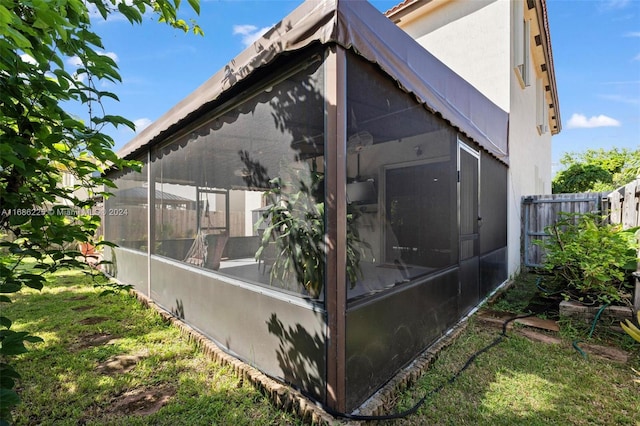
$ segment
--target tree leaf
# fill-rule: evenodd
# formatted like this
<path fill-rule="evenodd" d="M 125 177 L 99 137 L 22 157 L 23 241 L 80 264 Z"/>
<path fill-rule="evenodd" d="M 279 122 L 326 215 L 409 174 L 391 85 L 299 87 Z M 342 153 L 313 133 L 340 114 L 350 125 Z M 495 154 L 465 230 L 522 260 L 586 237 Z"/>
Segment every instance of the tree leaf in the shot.
<path fill-rule="evenodd" d="M 5 283 L 0 283 L 0 293 L 8 294 L 9 293 L 14 293 L 18 292 L 21 288 L 21 284 L 17 283 L 18 284 L 14 283 L 3 282 Z"/>
<path fill-rule="evenodd" d="M 16 405 L 20 403 L 20 399 L 16 392 L 10 389 L 11 388 L 0 387 L 0 411 L 4 412 L 11 407 Z"/>
<path fill-rule="evenodd" d="M 198 0 L 188 0 L 189 5 L 190 5 L 195 12 L 199 15 L 200 13 L 200 4 Z"/>
<path fill-rule="evenodd" d="M 12 322 L 9 318 L 2 316 L 0 316 L 0 326 L 2 326 L 8 329 L 11 327 L 12 323 Z"/>
<path fill-rule="evenodd" d="M 26 274 L 20 274 L 19 278 L 25 286 L 38 290 L 41 290 L 46 282 L 46 278 L 41 275 L 24 273 Z"/>
<path fill-rule="evenodd" d="M 37 336 L 29 335 L 24 338 L 24 341 L 26 341 L 30 343 L 40 343 L 44 342 L 44 340 Z"/>

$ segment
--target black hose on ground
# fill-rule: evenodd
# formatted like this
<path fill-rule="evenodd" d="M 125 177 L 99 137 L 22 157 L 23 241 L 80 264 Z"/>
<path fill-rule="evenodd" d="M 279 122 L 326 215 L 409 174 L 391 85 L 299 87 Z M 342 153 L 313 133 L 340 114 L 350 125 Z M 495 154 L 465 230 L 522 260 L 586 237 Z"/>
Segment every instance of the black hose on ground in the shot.
<path fill-rule="evenodd" d="M 508 324 L 515 320 L 532 316 L 534 313 L 516 316 L 506 319 L 502 326 L 502 332 L 490 343 L 470 356 L 466 363 L 444 383 L 429 392 L 418 401 L 415 405 L 408 409 L 399 413 L 395 413 L 386 415 L 369 416 L 365 415 L 358 415 L 338 412 L 326 407 L 322 407 L 326 412 L 334 417 L 360 421 L 375 421 L 401 419 L 417 412 L 421 406 L 425 403 L 428 398 L 438 393 L 448 385 L 454 383 L 457 379 L 475 360 L 479 356 L 499 344 L 506 336 Z"/>

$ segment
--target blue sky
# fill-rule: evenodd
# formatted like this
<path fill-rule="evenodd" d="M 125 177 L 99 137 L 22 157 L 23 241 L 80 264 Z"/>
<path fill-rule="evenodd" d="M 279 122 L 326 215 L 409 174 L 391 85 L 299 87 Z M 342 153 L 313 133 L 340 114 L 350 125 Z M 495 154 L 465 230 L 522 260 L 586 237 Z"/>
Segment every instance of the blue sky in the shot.
<path fill-rule="evenodd" d="M 563 128 L 562 132 L 553 138 L 553 161 L 558 162 L 564 152 L 581 152 L 590 148 L 640 148 L 640 0 L 547 0 L 551 37 Z M 205 33 L 204 37 L 186 34 L 154 22 L 149 16 L 143 25 L 134 26 L 121 19 L 94 20 L 96 32 L 102 37 L 106 53 L 117 61 L 123 81 L 121 85 L 100 87 L 118 94 L 120 103 L 106 103 L 107 113 L 122 115 L 135 122 L 140 130 L 167 111 L 237 55 L 261 33 L 280 20 L 300 4 L 301 0 L 206 0 L 201 2 L 201 15 L 196 17 L 186 13 L 186 19 L 195 17 Z M 126 128 L 111 132 L 118 150 L 135 134 Z M 400 1 L 379 0 L 370 2 L 383 12 Z M 189 4 L 184 2 L 185 13 Z"/>
<path fill-rule="evenodd" d="M 554 62 L 563 128 L 560 134 L 553 137 L 553 157 L 556 162 L 564 152 L 581 152 L 590 148 L 618 148 L 640 149 L 640 0 L 583 1 L 573 0 L 548 0 L 547 4 Z"/>

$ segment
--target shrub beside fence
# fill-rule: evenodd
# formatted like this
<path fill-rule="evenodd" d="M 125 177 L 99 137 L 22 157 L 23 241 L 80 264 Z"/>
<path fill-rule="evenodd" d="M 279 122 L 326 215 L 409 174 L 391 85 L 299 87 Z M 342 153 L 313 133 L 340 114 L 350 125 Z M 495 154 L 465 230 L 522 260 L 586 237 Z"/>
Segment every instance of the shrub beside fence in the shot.
<path fill-rule="evenodd" d="M 543 264 L 545 253 L 541 246 L 533 244 L 533 241 L 548 238 L 545 229 L 554 224 L 560 219 L 560 213 L 596 213 L 607 217 L 610 223 L 622 225 L 623 229 L 628 229 L 640 226 L 640 178 L 612 192 L 595 193 L 561 194 L 526 196 L 522 198 L 522 255 L 521 264 L 526 267 L 538 267 Z M 636 310 L 640 309 L 640 286 L 639 273 L 636 272 L 636 289 L 634 299 L 634 306 Z"/>

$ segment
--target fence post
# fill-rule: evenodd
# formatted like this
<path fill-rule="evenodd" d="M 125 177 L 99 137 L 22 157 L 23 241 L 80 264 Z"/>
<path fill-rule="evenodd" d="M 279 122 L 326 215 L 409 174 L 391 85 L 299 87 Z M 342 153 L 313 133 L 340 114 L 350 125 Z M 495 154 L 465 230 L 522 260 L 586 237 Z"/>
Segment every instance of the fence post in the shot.
<path fill-rule="evenodd" d="M 640 311 L 640 271 L 636 271 L 633 275 L 634 275 L 635 281 L 635 288 L 633 304 L 634 311 Z M 640 252 L 639 255 L 640 257 Z"/>
<path fill-rule="evenodd" d="M 627 229 L 639 226 L 640 222 L 639 210 L 640 178 L 622 187 L 617 189 L 608 195 L 610 206 L 610 217 L 611 223 L 617 223 L 622 225 L 623 229 Z M 633 273 L 635 284 L 633 303 L 634 311 L 640 310 L 640 262 L 635 273 Z M 637 255 L 640 259 L 640 246 Z"/>
<path fill-rule="evenodd" d="M 636 179 L 635 181 L 628 184 L 624 187 L 625 207 L 622 217 L 623 221 L 623 228 L 627 229 L 635 227 L 639 225 L 640 219 L 638 215 L 638 206 L 639 202 L 638 195 L 640 191 L 640 179 Z M 633 302 L 634 311 L 640 310 L 640 264 L 638 264 L 636 271 L 633 275 L 635 279 L 635 288 Z M 640 257 L 640 246 L 638 252 L 638 257 Z"/>

